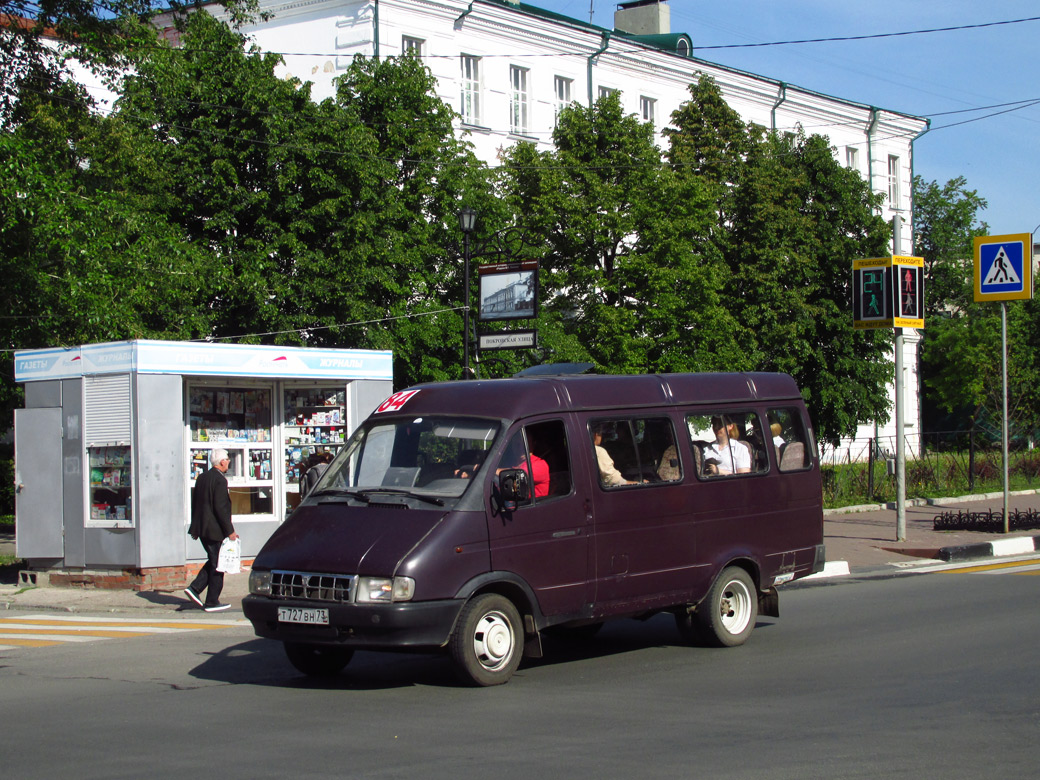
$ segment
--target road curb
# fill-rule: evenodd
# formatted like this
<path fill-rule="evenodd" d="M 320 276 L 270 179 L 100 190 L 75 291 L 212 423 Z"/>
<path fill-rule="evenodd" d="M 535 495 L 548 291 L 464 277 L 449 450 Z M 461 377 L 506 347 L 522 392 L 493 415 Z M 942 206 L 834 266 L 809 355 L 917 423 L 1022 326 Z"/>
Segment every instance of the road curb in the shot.
<path fill-rule="evenodd" d="M 1018 537 L 968 545 L 945 547 L 939 549 L 938 557 L 945 562 L 969 561 L 984 558 L 1030 554 L 1040 550 L 1040 536 Z"/>
<path fill-rule="evenodd" d="M 951 497 L 929 498 L 906 498 L 906 506 L 918 507 L 923 506 L 931 506 L 942 507 L 950 504 L 967 503 L 999 499 L 1003 497 L 1003 492 L 989 492 L 991 493 L 971 494 Z M 896 502 L 887 502 L 885 503 L 874 503 L 833 508 L 826 508 L 822 511 L 825 517 L 834 515 L 847 514 L 853 514 L 885 510 L 894 510 L 898 508 Z M 1009 492 L 1009 496 L 1015 497 L 1040 494 L 1040 489 L 1024 489 Z"/>

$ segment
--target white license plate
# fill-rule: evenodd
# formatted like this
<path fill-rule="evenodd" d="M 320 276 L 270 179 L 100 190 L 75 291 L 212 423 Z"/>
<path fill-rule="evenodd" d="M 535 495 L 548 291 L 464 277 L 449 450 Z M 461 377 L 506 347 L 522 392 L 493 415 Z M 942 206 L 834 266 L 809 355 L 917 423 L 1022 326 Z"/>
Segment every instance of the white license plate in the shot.
<path fill-rule="evenodd" d="M 306 624 L 329 625 L 329 614 L 327 609 L 319 608 L 278 607 L 278 618 L 279 622 Z"/>

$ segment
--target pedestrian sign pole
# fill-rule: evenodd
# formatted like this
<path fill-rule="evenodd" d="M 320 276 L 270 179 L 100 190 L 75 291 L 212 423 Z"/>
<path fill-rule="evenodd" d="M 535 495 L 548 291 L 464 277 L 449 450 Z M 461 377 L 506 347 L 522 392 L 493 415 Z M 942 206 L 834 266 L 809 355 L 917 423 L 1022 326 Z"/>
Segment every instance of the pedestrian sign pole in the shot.
<path fill-rule="evenodd" d="M 896 506 L 897 518 L 896 541 L 906 541 L 905 486 L 905 462 L 903 356 L 903 328 L 924 329 L 924 258 L 893 255 L 888 257 L 857 259 L 853 261 L 853 320 L 855 329 L 893 328 L 894 337 L 894 379 L 896 442 Z"/>
<path fill-rule="evenodd" d="M 1007 359 L 1007 301 L 1032 299 L 1032 233 L 974 237 L 974 301 L 979 302 L 1001 302 L 1001 365 L 1002 387 L 1003 533 L 1009 533 L 1009 441 Z"/>

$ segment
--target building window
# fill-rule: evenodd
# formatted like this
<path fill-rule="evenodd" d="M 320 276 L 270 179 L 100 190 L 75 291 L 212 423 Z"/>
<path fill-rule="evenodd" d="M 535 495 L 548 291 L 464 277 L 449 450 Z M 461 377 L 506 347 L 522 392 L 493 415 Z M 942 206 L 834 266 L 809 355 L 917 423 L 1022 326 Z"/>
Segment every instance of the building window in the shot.
<path fill-rule="evenodd" d="M 461 107 L 460 112 L 463 123 L 476 125 L 480 123 L 481 115 L 481 97 L 480 58 L 469 55 L 461 55 Z"/>
<path fill-rule="evenodd" d="M 425 43 L 424 39 L 408 36 L 402 36 L 402 54 L 406 56 L 413 56 L 421 58 L 425 53 L 424 49 Z"/>
<path fill-rule="evenodd" d="M 859 149 L 853 146 L 846 146 L 846 167 L 852 170 L 859 171 Z"/>
<path fill-rule="evenodd" d="M 571 92 L 573 80 L 560 76 L 555 76 L 554 80 L 555 102 L 556 100 L 555 113 L 557 121 L 562 110 L 572 103 Z"/>
<path fill-rule="evenodd" d="M 643 122 L 653 123 L 655 119 L 656 100 L 645 96 L 640 96 L 640 114 Z"/>
<path fill-rule="evenodd" d="M 529 114 L 528 69 L 510 65 L 510 130 L 512 134 L 527 135 L 529 126 Z"/>
<path fill-rule="evenodd" d="M 618 93 L 620 90 L 616 89 L 603 86 L 598 87 L 598 98 L 602 99 Z"/>
<path fill-rule="evenodd" d="M 896 210 L 901 209 L 900 190 L 900 160 L 898 156 L 890 155 L 888 158 L 888 196 L 890 208 Z"/>

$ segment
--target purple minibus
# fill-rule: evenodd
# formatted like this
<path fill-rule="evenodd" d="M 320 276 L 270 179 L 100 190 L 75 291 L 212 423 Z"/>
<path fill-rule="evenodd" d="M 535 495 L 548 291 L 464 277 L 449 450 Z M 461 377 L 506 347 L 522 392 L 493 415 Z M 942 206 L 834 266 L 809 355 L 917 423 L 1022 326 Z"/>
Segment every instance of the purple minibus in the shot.
<path fill-rule="evenodd" d="M 340 672 L 356 650 L 446 650 L 464 682 L 485 686 L 507 682 L 524 657 L 542 657 L 542 635 L 548 630 L 592 634 L 607 620 L 672 613 L 682 641 L 730 647 L 747 641 L 760 614 L 779 617 L 777 586 L 822 570 L 824 562 L 821 480 L 817 447 L 802 397 L 791 376 L 763 372 L 616 376 L 545 376 L 421 385 L 393 394 L 359 427 L 313 489 L 255 557 L 243 607 L 258 636 L 282 641 L 291 664 L 306 675 L 327 676 Z"/>

